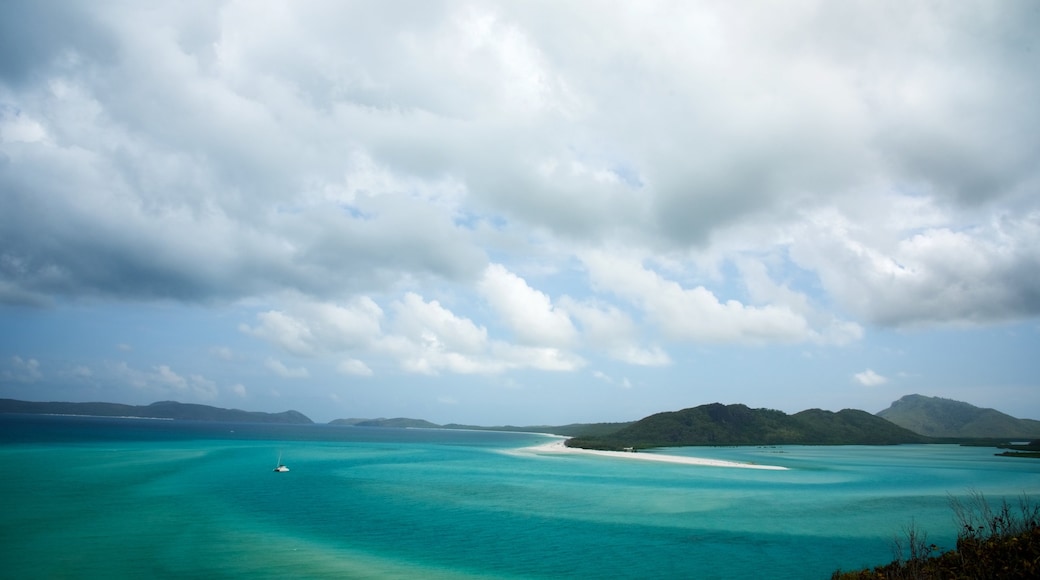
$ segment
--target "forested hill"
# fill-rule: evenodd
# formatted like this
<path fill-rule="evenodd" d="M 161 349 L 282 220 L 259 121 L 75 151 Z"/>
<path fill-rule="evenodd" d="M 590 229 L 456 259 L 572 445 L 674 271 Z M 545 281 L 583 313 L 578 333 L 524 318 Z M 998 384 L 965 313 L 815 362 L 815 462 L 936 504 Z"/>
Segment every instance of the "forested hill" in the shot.
<path fill-rule="evenodd" d="M 1040 421 L 1016 418 L 993 409 L 977 407 L 968 403 L 935 397 L 931 397 L 913 394 L 905 396 L 895 402 L 888 408 L 878 413 L 879 416 L 917 433 L 933 437 L 960 438 L 1014 438 L 1033 439 L 1040 438 Z"/>
<path fill-rule="evenodd" d="M 752 409 L 742 404 L 726 405 L 715 403 L 673 412 L 660 413 L 647 417 L 609 435 L 581 436 L 568 440 L 568 446 L 599 449 L 612 449 L 710 445 L 778 445 L 783 444 L 836 445 L 876 445 L 927 442 L 927 438 L 864 411 L 848 409 L 836 413 L 813 408 L 790 416 L 782 411 L 766 409 Z"/>
<path fill-rule="evenodd" d="M 69 402 L 33 402 L 8 399 L 0 399 L 0 413 L 55 414 L 113 417 L 134 417 L 226 422 L 282 423 L 287 424 L 310 424 L 314 422 L 301 413 L 291 410 L 278 413 L 254 412 L 170 401 L 163 401 L 141 406 L 98 402 L 85 403 Z"/>

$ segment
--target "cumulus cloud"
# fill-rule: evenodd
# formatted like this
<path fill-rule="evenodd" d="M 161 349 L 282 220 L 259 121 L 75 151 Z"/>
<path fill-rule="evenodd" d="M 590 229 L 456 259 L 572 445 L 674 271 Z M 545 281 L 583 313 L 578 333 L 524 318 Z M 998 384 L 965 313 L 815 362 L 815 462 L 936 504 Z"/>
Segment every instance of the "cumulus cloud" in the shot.
<path fill-rule="evenodd" d="M 547 295 L 531 287 L 521 278 L 499 264 L 490 264 L 477 287 L 485 300 L 489 302 L 499 316 L 522 343 L 532 345 L 568 346 L 576 340 L 576 331 L 566 311 L 554 306 Z"/>
<path fill-rule="evenodd" d="M 518 368 L 532 368 L 544 370 L 572 370 L 585 364 L 580 357 L 559 348 L 518 345 L 488 338 L 487 329 L 466 318 L 459 317 L 435 301 L 427 302 L 417 295 L 410 293 L 394 305 L 395 315 L 394 334 L 385 338 L 379 346 L 383 351 L 392 353 L 407 371 L 434 375 L 441 370 L 464 374 L 492 374 Z"/>
<path fill-rule="evenodd" d="M 180 304 L 246 312 L 240 331 L 308 364 L 362 377 L 395 365 L 410 373 L 496 374 L 515 370 L 576 371 L 601 355 L 636 366 L 665 367 L 682 343 L 846 345 L 863 339 L 871 328 L 998 324 L 1040 317 L 1040 131 L 1040 75 L 1035 74 L 1040 13 L 1026 3 L 959 2 L 909 4 L 895 0 L 777 4 L 632 2 L 597 11 L 563 4 L 447 1 L 408 6 L 313 1 L 254 5 L 248 2 L 139 4 L 12 3 L 0 23 L 0 302 L 20 308 L 63 308 L 80 300 L 104 304 Z M 213 382 L 151 361 L 124 370 L 126 380 L 149 388 L 212 393 Z M 289 379 L 310 373 L 270 358 L 267 369 Z M 30 378 L 35 374 L 24 360 L 3 372 Z M 220 347 L 210 352 L 224 361 L 233 353 Z M 237 347 L 233 363 L 251 358 Z"/>
<path fill-rule="evenodd" d="M 497 374 L 511 369 L 532 368 L 547 370 L 571 370 L 584 364 L 583 359 L 575 353 L 553 346 L 517 344 L 489 336 L 487 328 L 466 317 L 456 314 L 436 300 L 427 301 L 416 293 L 409 292 L 389 304 L 389 316 L 370 298 L 357 298 L 349 306 L 296 300 L 292 313 L 269 311 L 259 313 L 257 326 L 242 325 L 239 329 L 250 335 L 268 341 L 290 355 L 305 357 L 321 357 L 357 354 L 377 355 L 394 361 L 406 372 L 429 374 L 444 372 L 467 374 Z M 367 376 L 373 374 L 372 369 L 360 359 L 351 356 L 335 365 L 340 373 Z"/>
<path fill-rule="evenodd" d="M 853 378 L 860 384 L 864 386 L 876 386 L 884 384 L 888 382 L 887 378 L 868 368 L 867 370 L 854 374 Z"/>
<path fill-rule="evenodd" d="M 299 355 L 312 355 L 315 347 L 313 336 L 310 329 L 301 321 L 289 316 L 281 311 L 269 311 L 257 314 L 259 325 L 255 327 L 241 325 L 240 330 L 256 337 L 271 341 L 288 352 Z"/>
<path fill-rule="evenodd" d="M 583 257 L 592 281 L 602 291 L 612 293 L 634 304 L 671 339 L 711 342 L 742 342 L 751 343 L 767 341 L 793 342 L 808 339 L 810 332 L 807 321 L 788 307 L 769 305 L 761 307 L 747 305 L 735 300 L 720 301 L 715 294 L 703 286 L 685 288 L 681 284 L 645 267 L 639 260 L 617 254 L 608 255 L 602 252 L 590 252 Z"/>
<path fill-rule="evenodd" d="M 886 326 L 917 326 L 954 323 L 988 323 L 1040 315 L 1040 280 L 1029 274 L 1040 268 L 1040 211 L 1017 216 L 1005 216 L 959 229 L 943 226 L 931 226 L 923 229 L 881 225 L 876 229 L 867 229 L 834 210 L 816 212 L 803 226 L 791 249 L 794 260 L 818 273 L 825 287 L 837 300 L 867 320 Z"/>
<path fill-rule="evenodd" d="M 289 367 L 279 360 L 271 358 L 265 362 L 265 367 L 281 378 L 292 379 L 302 379 L 307 378 L 311 375 L 306 367 Z"/>
<path fill-rule="evenodd" d="M 241 325 L 239 330 L 256 337 L 261 338 L 275 344 L 287 352 L 299 356 L 313 356 L 327 352 L 337 352 L 366 345 L 381 333 L 380 322 L 383 315 L 382 309 L 369 297 L 358 297 L 346 305 L 306 300 L 298 300 L 293 303 L 293 313 L 273 310 L 256 314 L 259 322 L 256 326 Z"/>
<path fill-rule="evenodd" d="M 584 340 L 593 347 L 604 350 L 612 358 L 631 364 L 645 366 L 660 366 L 668 364 L 672 361 L 666 351 L 657 345 L 647 345 L 642 342 L 638 327 L 629 315 L 616 306 L 602 302 L 592 301 L 581 302 L 569 297 L 565 297 L 560 302 L 579 322 Z"/>

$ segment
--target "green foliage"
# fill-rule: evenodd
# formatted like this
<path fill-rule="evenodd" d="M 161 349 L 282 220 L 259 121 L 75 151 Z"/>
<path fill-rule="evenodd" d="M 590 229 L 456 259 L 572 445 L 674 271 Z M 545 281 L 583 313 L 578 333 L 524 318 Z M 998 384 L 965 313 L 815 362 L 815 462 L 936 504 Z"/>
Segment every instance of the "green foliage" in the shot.
<path fill-rule="evenodd" d="M 301 413 L 291 410 L 278 413 L 252 412 L 235 409 L 227 409 L 205 405 L 163 401 L 141 406 L 111 403 L 45 402 L 32 402 L 7 399 L 0 399 L 0 413 L 59 414 L 110 417 L 140 417 L 204 421 L 309 424 L 314 422 Z"/>
<path fill-rule="evenodd" d="M 907 395 L 895 402 L 888 408 L 878 413 L 879 416 L 917 433 L 933 437 L 964 438 L 1035 438 L 1040 436 L 1040 421 L 1025 419 L 1018 419 L 992 409 L 980 408 L 967 403 L 936 397 L 930 397 L 919 395 Z"/>
<path fill-rule="evenodd" d="M 1009 450 L 997 454 L 998 456 L 1032 458 L 1040 458 L 1040 440 L 1036 440 L 1023 444 L 1011 444 L 999 445 L 996 447 Z"/>
<path fill-rule="evenodd" d="M 974 493 L 966 503 L 953 497 L 951 504 L 960 529 L 955 550 L 942 552 L 934 545 L 928 545 L 924 534 L 911 525 L 906 532 L 905 541 L 896 541 L 896 559 L 889 564 L 865 570 L 850 572 L 835 571 L 831 580 L 860 580 L 875 579 L 898 580 L 1025 580 L 1040 577 L 1040 506 L 1023 497 L 1016 510 L 1005 500 L 994 508 L 981 493 Z"/>
<path fill-rule="evenodd" d="M 713 445 L 842 444 L 888 444 L 924 442 L 925 438 L 863 411 L 844 410 L 837 413 L 816 409 L 809 410 L 793 415 L 770 409 L 751 409 L 744 405 L 724 405 L 716 403 L 672 412 L 660 413 L 647 417 L 613 433 L 603 434 L 585 433 L 566 442 L 568 446 L 603 450 L 641 449 L 655 447 Z"/>

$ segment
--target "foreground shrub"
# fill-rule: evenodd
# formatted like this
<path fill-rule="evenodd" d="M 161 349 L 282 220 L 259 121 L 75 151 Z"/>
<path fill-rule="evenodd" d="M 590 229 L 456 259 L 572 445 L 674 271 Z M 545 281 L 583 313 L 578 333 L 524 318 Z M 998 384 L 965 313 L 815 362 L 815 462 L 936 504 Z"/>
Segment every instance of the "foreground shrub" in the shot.
<path fill-rule="evenodd" d="M 925 535 L 912 525 L 905 531 L 905 540 L 895 542 L 896 558 L 892 563 L 866 570 L 851 572 L 836 571 L 831 580 L 859 580 L 874 579 L 897 580 L 980 580 L 1031 579 L 1040 578 L 1040 506 L 1023 497 L 1016 511 L 1005 500 L 994 509 L 981 493 L 973 493 L 967 502 L 953 498 L 950 503 L 960 528 L 955 550 L 941 552 L 936 546 L 927 544 Z"/>

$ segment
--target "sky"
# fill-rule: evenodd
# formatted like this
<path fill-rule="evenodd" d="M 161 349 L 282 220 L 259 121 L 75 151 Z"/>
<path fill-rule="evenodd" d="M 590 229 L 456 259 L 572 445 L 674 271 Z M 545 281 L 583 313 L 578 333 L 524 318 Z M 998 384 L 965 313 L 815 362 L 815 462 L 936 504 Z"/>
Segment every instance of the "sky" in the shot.
<path fill-rule="evenodd" d="M 268 412 L 295 409 L 322 423 L 337 418 L 414 417 L 441 423 L 539 425 L 628 420 L 713 402 L 796 412 L 808 408 L 881 410 L 907 393 L 943 397 L 1040 420 L 1040 27 L 1040 4 L 1023 0 L 722 2 L 718 1 L 195 1 L 179 2 L 12 0 L 0 7 L 0 399 L 142 403 L 170 400 Z"/>

